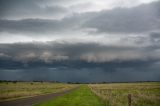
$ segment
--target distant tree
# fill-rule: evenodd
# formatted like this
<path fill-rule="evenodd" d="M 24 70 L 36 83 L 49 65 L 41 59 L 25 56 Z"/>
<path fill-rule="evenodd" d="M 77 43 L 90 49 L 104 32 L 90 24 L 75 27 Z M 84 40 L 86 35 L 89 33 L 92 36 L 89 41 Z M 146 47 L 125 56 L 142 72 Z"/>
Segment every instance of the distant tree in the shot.
<path fill-rule="evenodd" d="M 66 82 L 69 84 L 71 84 L 71 82 Z"/>
<path fill-rule="evenodd" d="M 79 82 L 75 82 L 75 84 L 79 84 Z"/>
<path fill-rule="evenodd" d="M 15 84 L 18 82 L 16 81 L 11 82 Z"/>

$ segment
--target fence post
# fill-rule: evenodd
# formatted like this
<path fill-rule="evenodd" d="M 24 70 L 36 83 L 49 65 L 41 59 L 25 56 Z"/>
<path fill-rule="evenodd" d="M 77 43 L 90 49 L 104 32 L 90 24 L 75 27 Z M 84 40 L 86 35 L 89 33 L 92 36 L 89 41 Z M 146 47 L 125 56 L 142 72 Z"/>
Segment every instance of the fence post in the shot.
<path fill-rule="evenodd" d="M 112 92 L 110 88 L 109 93 L 109 106 L 112 106 Z"/>
<path fill-rule="evenodd" d="M 128 106 L 131 106 L 131 100 L 132 102 L 131 95 L 131 94 L 128 94 Z"/>

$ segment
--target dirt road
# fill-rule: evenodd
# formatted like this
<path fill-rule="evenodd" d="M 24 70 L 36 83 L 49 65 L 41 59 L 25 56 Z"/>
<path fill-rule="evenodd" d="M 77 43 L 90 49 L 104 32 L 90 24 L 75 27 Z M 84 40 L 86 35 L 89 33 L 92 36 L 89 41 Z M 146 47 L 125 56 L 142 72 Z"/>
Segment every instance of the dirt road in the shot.
<path fill-rule="evenodd" d="M 19 99 L 10 101 L 0 102 L 0 106 L 30 106 L 37 103 L 52 99 L 56 97 L 61 96 L 74 90 L 80 88 L 78 87 L 75 88 L 61 92 L 57 93 L 53 93 L 49 94 L 36 96 L 27 98 Z"/>

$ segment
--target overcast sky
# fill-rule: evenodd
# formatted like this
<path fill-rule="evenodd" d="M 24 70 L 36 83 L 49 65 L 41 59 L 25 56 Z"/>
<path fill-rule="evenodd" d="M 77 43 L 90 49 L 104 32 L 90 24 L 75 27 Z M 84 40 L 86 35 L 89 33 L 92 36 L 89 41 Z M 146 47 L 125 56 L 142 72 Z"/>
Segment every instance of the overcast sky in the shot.
<path fill-rule="evenodd" d="M 112 81 L 160 81 L 160 4 L 160 0 L 0 0 L 0 74 L 0 80 L 47 80 L 70 81 L 89 82 Z"/>

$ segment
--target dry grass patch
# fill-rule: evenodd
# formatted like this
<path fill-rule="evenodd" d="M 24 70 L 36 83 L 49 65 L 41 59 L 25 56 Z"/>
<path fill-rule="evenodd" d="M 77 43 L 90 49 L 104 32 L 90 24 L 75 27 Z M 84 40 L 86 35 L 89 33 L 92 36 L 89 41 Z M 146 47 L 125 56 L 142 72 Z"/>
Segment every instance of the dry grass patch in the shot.
<path fill-rule="evenodd" d="M 124 83 L 106 84 L 90 84 L 89 86 L 93 92 L 104 100 L 106 101 L 106 103 L 112 106 L 128 106 L 128 94 L 131 94 L 132 96 L 132 106 L 159 106 L 160 102 L 160 83 L 158 82 L 152 82 L 150 83 Z"/>
<path fill-rule="evenodd" d="M 25 97 L 37 95 L 50 93 L 59 92 L 70 89 L 76 86 L 77 85 L 70 84 L 56 83 L 42 82 L 44 83 L 40 82 L 16 82 L 18 83 L 10 82 L 1 82 L 0 85 L 0 101 L 8 100 L 13 99 Z"/>

